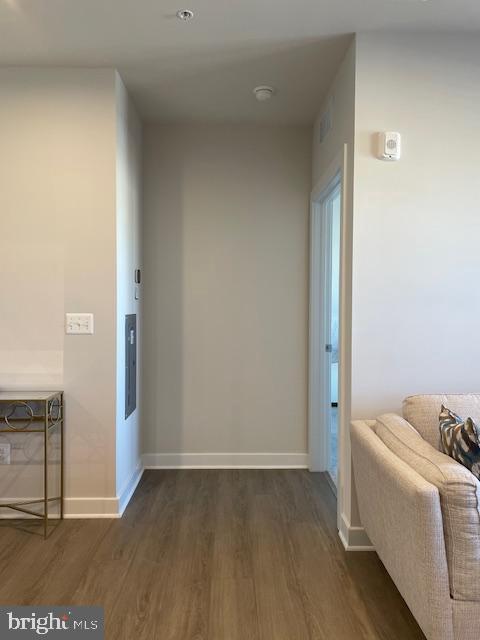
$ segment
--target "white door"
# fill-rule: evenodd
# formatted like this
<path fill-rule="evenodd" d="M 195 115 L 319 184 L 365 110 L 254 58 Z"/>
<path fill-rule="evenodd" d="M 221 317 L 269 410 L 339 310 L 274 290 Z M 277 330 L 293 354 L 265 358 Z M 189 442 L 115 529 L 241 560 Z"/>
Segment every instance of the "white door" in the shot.
<path fill-rule="evenodd" d="M 311 239 L 310 318 L 309 442 L 310 466 L 311 471 L 324 471 L 328 473 L 332 486 L 336 488 L 338 473 L 338 421 L 339 387 L 340 286 L 341 226 L 342 197 L 341 192 L 341 173 L 339 172 L 312 201 Z"/>

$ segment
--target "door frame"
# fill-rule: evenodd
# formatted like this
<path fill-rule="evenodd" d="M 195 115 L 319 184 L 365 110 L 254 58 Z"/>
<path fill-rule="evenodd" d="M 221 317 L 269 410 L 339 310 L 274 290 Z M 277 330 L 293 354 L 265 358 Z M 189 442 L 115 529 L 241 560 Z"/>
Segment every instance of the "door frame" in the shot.
<path fill-rule="evenodd" d="M 331 399 L 330 394 L 331 384 L 329 367 L 331 359 L 324 346 L 328 343 L 328 315 L 331 311 L 331 243 L 325 241 L 331 234 L 331 221 L 324 215 L 323 202 L 340 184 L 341 200 L 340 245 L 339 373 L 338 406 L 338 455 L 337 488 L 342 487 L 342 463 L 344 459 L 344 401 L 346 397 L 346 379 L 342 356 L 344 347 L 345 335 L 344 327 L 345 311 L 344 271 L 345 243 L 346 198 L 345 188 L 347 149 L 346 145 L 334 159 L 312 191 L 311 196 L 310 227 L 310 291 L 309 314 L 309 359 L 308 432 L 309 470 L 313 472 L 326 472 L 328 468 L 329 423 Z M 338 491 L 340 511 L 340 491 Z"/>

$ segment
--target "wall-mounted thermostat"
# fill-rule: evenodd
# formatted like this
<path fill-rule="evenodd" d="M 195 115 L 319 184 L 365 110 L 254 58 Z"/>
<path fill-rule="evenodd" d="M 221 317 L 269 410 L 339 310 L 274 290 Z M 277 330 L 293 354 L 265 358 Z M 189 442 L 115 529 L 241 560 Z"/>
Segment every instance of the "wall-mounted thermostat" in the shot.
<path fill-rule="evenodd" d="M 400 160 L 401 156 L 401 134 L 397 132 L 382 132 L 378 134 L 378 156 L 380 160 L 395 161 Z"/>

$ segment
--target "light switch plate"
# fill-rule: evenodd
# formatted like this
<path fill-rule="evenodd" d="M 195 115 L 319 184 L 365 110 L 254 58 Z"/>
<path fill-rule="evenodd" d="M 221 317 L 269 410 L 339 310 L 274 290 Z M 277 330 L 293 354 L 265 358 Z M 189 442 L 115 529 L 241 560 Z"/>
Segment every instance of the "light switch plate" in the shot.
<path fill-rule="evenodd" d="M 66 334 L 94 334 L 94 317 L 92 313 L 66 313 Z"/>
<path fill-rule="evenodd" d="M 0 443 L 0 465 L 9 465 L 11 460 L 11 445 L 8 443 Z"/>

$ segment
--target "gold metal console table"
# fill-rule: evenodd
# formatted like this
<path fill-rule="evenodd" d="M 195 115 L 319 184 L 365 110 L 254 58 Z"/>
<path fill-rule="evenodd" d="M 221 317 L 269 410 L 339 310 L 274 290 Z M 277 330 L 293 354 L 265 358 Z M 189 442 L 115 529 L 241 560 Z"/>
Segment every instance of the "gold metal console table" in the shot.
<path fill-rule="evenodd" d="M 63 518 L 64 476 L 63 464 L 64 452 L 64 400 L 62 391 L 50 392 L 18 391 L 0 391 L 0 434 L 8 434 L 13 437 L 22 434 L 28 438 L 28 434 L 43 434 L 42 446 L 43 450 L 43 496 L 36 499 L 18 500 L 5 504 L 0 504 L 0 508 L 7 508 L 40 519 L 43 523 L 43 535 L 46 540 L 49 534 L 49 526 L 52 520 L 56 520 L 57 526 Z M 49 462 L 55 462 L 49 452 L 49 444 L 59 437 L 59 444 L 57 448 L 59 452 L 59 482 L 53 497 L 49 495 L 51 482 L 49 476 Z M 52 512 L 49 507 L 55 505 L 59 505 L 56 517 L 52 517 Z M 34 511 L 35 505 L 40 505 L 41 512 Z"/>

